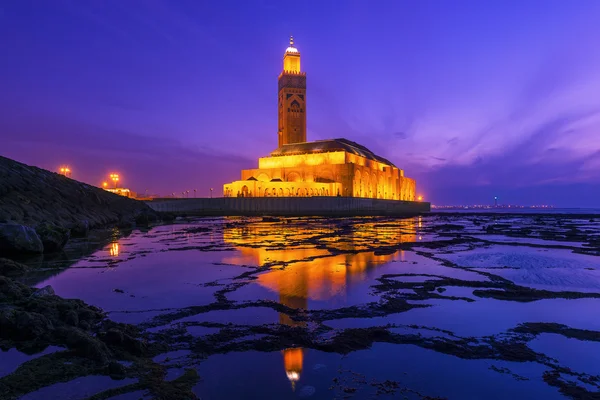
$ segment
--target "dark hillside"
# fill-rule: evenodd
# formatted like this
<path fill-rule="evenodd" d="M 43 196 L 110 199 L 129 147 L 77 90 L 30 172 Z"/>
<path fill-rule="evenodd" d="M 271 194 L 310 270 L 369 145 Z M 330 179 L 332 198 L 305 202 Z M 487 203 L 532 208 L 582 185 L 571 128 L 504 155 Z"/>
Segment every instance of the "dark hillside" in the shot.
<path fill-rule="evenodd" d="M 29 166 L 4 157 L 0 157 L 0 223 L 11 222 L 31 226 L 36 226 L 42 222 L 69 228 L 84 224 L 91 228 L 137 220 L 145 215 L 152 216 L 155 214 L 145 203 L 110 193 L 100 188 L 89 185 L 37 167 Z"/>

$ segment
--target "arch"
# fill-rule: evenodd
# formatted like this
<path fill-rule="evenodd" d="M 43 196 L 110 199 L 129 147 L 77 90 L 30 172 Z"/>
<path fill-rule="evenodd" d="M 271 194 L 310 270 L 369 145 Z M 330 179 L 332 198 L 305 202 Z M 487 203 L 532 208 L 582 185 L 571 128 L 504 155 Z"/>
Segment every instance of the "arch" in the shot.
<path fill-rule="evenodd" d="M 283 189 L 281 188 L 279 188 L 278 195 L 279 197 L 283 197 Z"/>
<path fill-rule="evenodd" d="M 293 194 L 292 193 L 289 188 L 286 188 L 285 191 L 285 196 L 289 197 Z"/>
<path fill-rule="evenodd" d="M 269 182 L 270 180 L 270 178 L 266 173 L 262 172 L 264 173 L 260 173 L 257 178 L 258 181 Z"/>
<path fill-rule="evenodd" d="M 242 188 L 242 197 L 248 197 L 249 191 L 248 187 L 245 184 Z"/>
<path fill-rule="evenodd" d="M 301 177 L 299 173 L 297 172 L 290 172 L 286 174 L 286 181 L 291 182 L 297 182 L 301 181 Z"/>
<path fill-rule="evenodd" d="M 276 188 L 272 188 L 272 196 L 275 197 L 277 196 L 277 193 Z"/>
<path fill-rule="evenodd" d="M 269 197 L 270 190 L 268 189 L 270 188 L 266 188 L 264 193 L 264 197 Z"/>

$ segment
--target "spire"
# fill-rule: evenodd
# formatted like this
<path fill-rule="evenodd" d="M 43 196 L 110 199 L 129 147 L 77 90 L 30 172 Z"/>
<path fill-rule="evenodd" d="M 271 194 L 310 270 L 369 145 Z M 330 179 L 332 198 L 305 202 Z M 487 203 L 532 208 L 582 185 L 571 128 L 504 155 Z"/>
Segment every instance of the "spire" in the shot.
<path fill-rule="evenodd" d="M 294 42 L 293 35 L 290 35 L 290 47 L 294 47 Z"/>

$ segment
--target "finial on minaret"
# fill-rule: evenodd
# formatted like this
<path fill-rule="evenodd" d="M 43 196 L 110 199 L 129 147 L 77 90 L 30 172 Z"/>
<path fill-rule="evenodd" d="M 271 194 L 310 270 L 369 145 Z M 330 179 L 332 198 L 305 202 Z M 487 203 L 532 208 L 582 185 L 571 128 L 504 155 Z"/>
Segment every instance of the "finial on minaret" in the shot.
<path fill-rule="evenodd" d="M 294 43 L 293 35 L 290 35 L 290 46 L 293 47 Z"/>

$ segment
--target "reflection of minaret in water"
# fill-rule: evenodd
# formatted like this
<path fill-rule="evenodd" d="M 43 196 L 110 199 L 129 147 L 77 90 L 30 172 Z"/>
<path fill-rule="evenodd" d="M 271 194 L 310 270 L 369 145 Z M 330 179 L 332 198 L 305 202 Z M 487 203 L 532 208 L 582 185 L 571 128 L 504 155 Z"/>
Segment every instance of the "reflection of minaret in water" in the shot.
<path fill-rule="evenodd" d="M 286 374 L 292 385 L 294 391 L 296 382 L 299 380 L 302 372 L 303 364 L 304 349 L 300 348 L 289 348 L 284 350 L 283 349 L 284 366 Z M 308 302 L 307 297 L 307 292 L 303 297 L 302 295 L 290 296 L 280 293 L 280 303 L 291 308 L 298 309 L 307 309 Z M 292 320 L 286 313 L 279 313 L 280 324 L 291 326 L 299 326 L 304 327 L 307 323 L 303 321 L 299 322 Z M 304 285 L 303 291 L 307 291 L 306 285 Z"/>

